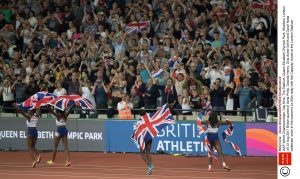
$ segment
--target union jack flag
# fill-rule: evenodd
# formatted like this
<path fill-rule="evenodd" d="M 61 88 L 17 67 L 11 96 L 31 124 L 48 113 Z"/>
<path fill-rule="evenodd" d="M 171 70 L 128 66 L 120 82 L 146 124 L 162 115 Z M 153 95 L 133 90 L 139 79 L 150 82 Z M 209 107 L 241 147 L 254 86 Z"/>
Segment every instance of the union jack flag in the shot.
<path fill-rule="evenodd" d="M 169 59 L 169 63 L 170 69 L 173 69 L 174 67 L 178 62 L 178 57 L 176 56 L 172 56 L 174 57 Z"/>
<path fill-rule="evenodd" d="M 50 101 L 48 104 L 53 106 L 58 109 L 62 111 L 66 110 L 67 107 L 74 105 L 74 103 L 78 106 L 79 106 L 83 108 L 94 110 L 94 109 L 91 102 L 87 99 L 82 97 L 83 96 L 75 95 L 62 95 Z"/>
<path fill-rule="evenodd" d="M 134 22 L 127 24 L 126 29 L 126 33 L 129 34 L 134 33 L 138 33 L 142 31 L 142 29 L 146 28 L 149 29 L 150 27 L 150 21 L 144 21 L 140 22 L 137 22 L 139 23 Z"/>
<path fill-rule="evenodd" d="M 157 71 L 152 72 L 152 74 L 151 74 L 153 78 L 161 78 L 162 73 L 163 75 L 163 71 L 164 70 L 160 69 Z"/>
<path fill-rule="evenodd" d="M 169 106 L 170 105 L 166 104 L 160 108 L 157 112 L 150 113 L 145 115 L 141 117 L 141 120 L 137 121 L 136 125 L 134 126 L 134 130 L 132 135 L 131 138 L 135 143 L 139 149 L 144 150 L 145 148 L 145 144 L 153 138 L 165 127 L 169 124 L 173 124 L 176 122 L 175 121 L 169 109 Z"/>
<path fill-rule="evenodd" d="M 271 10 L 276 8 L 277 4 L 277 0 L 253 0 L 251 3 L 251 7 L 254 9 L 266 9 Z"/>
<path fill-rule="evenodd" d="M 235 150 L 236 154 L 241 156 L 241 152 L 239 147 L 234 143 L 230 141 L 227 140 L 228 135 L 229 136 L 232 136 L 233 134 L 233 123 L 231 122 L 229 120 L 228 116 L 227 116 L 223 114 L 221 114 L 222 119 L 226 120 L 224 121 L 229 121 L 229 126 L 230 127 L 226 129 L 222 134 L 224 142 L 229 143 L 232 147 Z"/>
<path fill-rule="evenodd" d="M 208 99 L 205 103 L 205 107 L 204 105 L 205 110 L 203 112 L 204 115 L 210 115 L 208 114 L 212 111 L 212 107 L 210 99 L 209 101 Z"/>
<path fill-rule="evenodd" d="M 32 110 L 39 108 L 39 107 L 47 105 L 49 101 L 50 101 L 56 98 L 57 96 L 51 93 L 49 93 L 46 91 L 41 91 L 43 92 L 39 92 L 33 95 L 25 101 L 21 103 L 17 104 L 17 106 L 21 109 L 25 111 Z"/>

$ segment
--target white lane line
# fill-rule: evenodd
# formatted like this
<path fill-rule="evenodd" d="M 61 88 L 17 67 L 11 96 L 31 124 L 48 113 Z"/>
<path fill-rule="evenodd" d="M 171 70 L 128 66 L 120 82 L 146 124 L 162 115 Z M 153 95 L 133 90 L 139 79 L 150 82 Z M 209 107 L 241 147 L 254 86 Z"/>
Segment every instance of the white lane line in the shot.
<path fill-rule="evenodd" d="M 121 168 L 121 170 L 126 168 L 129 169 L 144 169 L 147 167 L 132 167 L 117 165 L 100 165 L 102 164 L 96 165 L 80 165 L 74 164 L 67 168 L 71 168 L 90 169 L 94 169 L 109 168 L 113 168 L 109 170 L 115 170 L 113 169 L 120 170 L 115 168 Z M 163 167 L 159 167 L 160 170 L 172 170 L 176 169 L 176 171 L 185 171 L 189 170 L 189 172 L 195 172 L 202 171 L 206 171 L 206 169 L 196 168 L 188 168 L 178 167 L 171 168 Z M 30 167 L 31 165 L 32 164 L 24 163 L 0 163 L 0 167 L 2 166 L 21 167 L 19 168 L 26 167 Z M 276 170 L 272 171 L 260 170 L 234 170 L 234 169 L 231 171 L 246 172 L 254 172 L 269 173 L 273 173 L 278 171 Z M 63 164 L 57 164 L 50 166 L 46 164 L 39 164 L 36 166 L 47 166 L 53 168 L 65 168 L 67 167 Z M 214 171 L 224 171 L 224 169 L 214 169 Z"/>

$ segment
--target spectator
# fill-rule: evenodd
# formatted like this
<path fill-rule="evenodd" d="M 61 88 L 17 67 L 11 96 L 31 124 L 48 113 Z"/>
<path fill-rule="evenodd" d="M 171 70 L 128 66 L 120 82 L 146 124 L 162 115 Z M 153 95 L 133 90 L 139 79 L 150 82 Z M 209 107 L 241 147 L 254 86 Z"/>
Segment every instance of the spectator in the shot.
<path fill-rule="evenodd" d="M 143 89 L 136 89 L 137 94 L 141 99 L 141 103 L 147 103 L 147 95 L 143 96 L 148 89 L 148 85 L 151 75 L 156 80 L 155 84 L 161 89 L 157 99 L 158 106 L 162 106 L 162 101 L 177 104 L 183 101 L 183 90 L 187 90 L 190 96 L 195 88 L 198 96 L 203 95 L 203 88 L 208 95 L 213 89 L 213 84 L 218 77 L 225 83 L 220 86 L 229 85 L 232 81 L 239 85 L 244 78 L 250 78 L 250 86 L 261 92 L 261 84 L 257 83 L 263 79 L 267 87 L 271 87 L 270 81 L 277 77 L 276 50 L 277 18 L 276 14 L 277 10 L 272 7 L 261 10 L 253 9 L 251 2 L 208 1 L 154 1 L 139 4 L 126 1 L 100 1 L 94 4 L 87 1 L 53 1 L 42 1 L 29 0 L 25 1 L 14 1 L 0 2 L 0 9 L 0 59 L 3 71 L 0 71 L 0 77 L 11 76 L 14 81 L 18 74 L 27 80 L 29 93 L 33 93 L 37 88 L 52 91 L 56 81 L 62 81 L 62 87 L 66 89 L 68 94 L 79 94 L 79 84 L 77 73 L 85 70 L 88 74 L 89 81 L 97 86 L 95 93 L 96 104 L 100 93 L 104 100 L 100 103 L 105 107 L 109 102 L 116 109 L 123 93 L 131 94 L 132 87 L 136 88 L 136 82 L 144 82 Z M 172 99 L 166 98 L 165 88 L 170 77 L 177 79 L 173 82 L 176 90 L 170 90 Z M 130 31 L 128 23 L 142 23 L 149 20 L 151 24 L 140 28 L 136 31 Z M 104 84 L 98 86 L 96 73 L 99 69 L 103 69 Z M 274 87 L 264 89 L 275 95 Z M 184 77 L 184 83 L 179 82 L 181 72 Z M 203 108 L 209 109 L 209 105 L 202 104 Z M 175 91 L 182 97 L 175 97 Z M 29 81 L 31 74 L 35 77 Z M 50 84 L 44 81 L 49 78 Z M 244 97 L 237 95 L 238 100 Z M 261 100 L 258 94 L 257 103 Z M 211 101 L 215 101 L 215 97 L 211 97 Z M 154 86 L 149 84 L 149 90 Z M 229 97 L 226 90 L 225 97 Z"/>
<path fill-rule="evenodd" d="M 71 80 L 68 83 L 68 95 L 79 95 L 80 93 L 79 89 L 80 87 L 80 82 L 78 80 L 78 76 L 76 72 L 73 72 L 71 76 Z"/>
<path fill-rule="evenodd" d="M 88 78 L 87 72 L 86 71 L 82 71 L 81 74 L 81 79 L 79 83 L 80 83 L 79 92 L 82 96 L 83 97 L 91 102 L 92 105 L 94 109 L 96 109 L 96 105 L 95 98 L 92 92 L 93 90 L 91 86 L 90 82 Z M 95 114 L 95 112 L 94 111 L 90 111 L 90 114 Z M 84 113 L 87 111 L 81 111 Z"/>
<path fill-rule="evenodd" d="M 67 95 L 67 93 L 66 89 L 62 87 L 62 82 L 60 81 L 56 81 L 56 86 L 55 84 L 56 88 L 53 93 L 57 96 Z"/>
<path fill-rule="evenodd" d="M 122 101 L 119 102 L 117 106 L 117 107 L 119 114 L 119 119 L 133 119 L 132 112 L 131 114 L 131 109 L 133 109 L 133 104 L 128 101 L 128 97 L 124 92 L 122 95 Z"/>
<path fill-rule="evenodd" d="M 167 84 L 165 86 L 159 85 L 159 89 L 161 90 L 162 94 L 162 104 L 166 104 L 167 103 L 169 104 L 171 109 L 174 109 L 175 108 L 178 101 L 177 100 L 177 93 L 172 81 L 172 79 L 168 79 L 167 82 Z"/>
<path fill-rule="evenodd" d="M 3 99 L 3 112 L 14 112 L 14 110 L 12 108 L 12 104 L 13 104 L 15 100 L 14 93 L 14 89 L 12 84 L 11 83 L 12 80 L 10 76 L 6 76 L 0 89 L 1 94 Z"/>
<path fill-rule="evenodd" d="M 210 85 L 211 89 L 213 87 L 214 83 L 216 80 L 218 78 L 222 80 L 224 77 L 224 72 L 221 70 L 218 62 L 215 62 L 212 67 L 209 68 L 205 75 L 205 79 L 210 79 Z"/>
<path fill-rule="evenodd" d="M 213 111 L 221 111 L 225 110 L 224 98 L 225 96 L 224 89 L 221 85 L 222 82 L 220 78 L 217 78 L 213 84 L 211 93 L 210 94 L 212 100 L 211 101 Z"/>
<path fill-rule="evenodd" d="M 27 84 L 22 77 L 23 76 L 18 76 L 16 80 L 12 86 L 15 90 L 15 95 L 16 103 L 20 103 L 24 102 L 27 98 L 27 86 L 28 88 Z"/>
<path fill-rule="evenodd" d="M 146 89 L 144 94 L 143 95 L 144 102 L 146 110 L 147 109 L 156 109 L 157 107 L 157 99 L 159 96 L 159 91 L 158 87 L 155 83 L 155 80 L 152 78 L 151 78 L 146 85 Z"/>
<path fill-rule="evenodd" d="M 98 109 L 106 109 L 108 106 L 107 107 L 108 99 L 107 95 L 109 91 L 109 89 L 107 87 L 107 83 L 105 81 L 103 77 L 103 72 L 99 70 L 97 73 L 97 78 L 94 84 L 93 90 L 92 93 L 95 97 L 97 110 Z M 102 112 L 104 111 L 100 111 L 100 113 Z"/>
<path fill-rule="evenodd" d="M 245 78 L 242 83 L 243 85 L 244 86 L 238 85 L 236 88 L 234 93 L 239 96 L 239 98 L 240 110 L 245 114 L 244 110 L 251 110 L 254 106 L 254 102 L 256 98 L 253 91 L 249 86 L 250 80 L 249 78 Z"/>

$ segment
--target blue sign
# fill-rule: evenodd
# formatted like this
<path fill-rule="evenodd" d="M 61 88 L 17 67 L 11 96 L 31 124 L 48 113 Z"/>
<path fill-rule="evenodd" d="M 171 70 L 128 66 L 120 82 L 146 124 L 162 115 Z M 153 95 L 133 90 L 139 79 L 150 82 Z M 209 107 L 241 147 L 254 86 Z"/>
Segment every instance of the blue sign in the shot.
<path fill-rule="evenodd" d="M 163 129 L 153 140 L 152 148 L 152 152 L 156 152 L 161 151 L 167 153 L 173 153 L 195 155 L 207 155 L 207 150 L 198 136 L 198 132 L 197 128 L 196 121 L 189 121 L 187 122 L 179 122 L 175 124 L 170 125 Z M 134 142 L 129 138 L 132 134 L 135 121 L 105 121 L 105 150 L 109 152 L 137 152 L 139 151 Z M 242 155 L 246 155 L 246 146 L 245 123 L 234 123 L 234 133 L 232 137 L 227 137 L 228 140 L 233 142 L 239 146 L 241 151 Z M 221 134 L 229 126 L 225 125 L 220 127 L 219 132 L 219 137 L 222 147 L 224 154 L 229 155 L 236 155 L 230 144 L 223 142 Z"/>

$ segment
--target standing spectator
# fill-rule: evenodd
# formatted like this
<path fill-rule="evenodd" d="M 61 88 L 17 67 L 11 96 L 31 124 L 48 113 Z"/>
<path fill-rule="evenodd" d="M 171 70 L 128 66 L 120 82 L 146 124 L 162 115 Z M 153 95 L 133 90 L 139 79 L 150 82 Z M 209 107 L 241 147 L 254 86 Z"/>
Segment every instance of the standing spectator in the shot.
<path fill-rule="evenodd" d="M 55 84 L 56 88 L 53 93 L 57 96 L 67 95 L 67 93 L 66 89 L 62 87 L 62 82 L 60 81 L 56 81 L 56 86 Z"/>
<path fill-rule="evenodd" d="M 0 92 L 2 96 L 3 100 L 3 112 L 8 112 L 10 113 L 15 111 L 11 108 L 13 107 L 12 104 L 13 104 L 15 100 L 14 93 L 14 89 L 11 83 L 12 80 L 10 76 L 6 76 L 4 82 L 3 80 L 3 84 L 0 89 Z"/>
<path fill-rule="evenodd" d="M 12 87 L 15 89 L 15 93 L 16 103 L 20 103 L 25 101 L 27 96 L 27 87 L 28 87 L 23 78 L 21 77 L 23 76 L 18 76 L 16 81 L 14 83 Z"/>
<path fill-rule="evenodd" d="M 211 98 L 212 106 L 213 111 L 215 111 L 219 112 L 225 110 L 224 97 L 224 89 L 221 85 L 221 79 L 219 78 L 217 78 L 213 84 L 213 86 L 210 94 Z"/>
<path fill-rule="evenodd" d="M 82 71 L 81 74 L 81 79 L 79 83 L 80 83 L 79 92 L 83 98 L 88 99 L 91 103 L 94 109 L 96 109 L 96 105 L 95 98 L 92 92 L 93 90 L 91 86 L 90 82 L 88 78 L 88 75 L 86 71 Z M 90 111 L 90 114 L 94 114 L 95 113 L 94 111 Z M 88 111 L 83 111 L 81 112 L 85 113 Z"/>
<path fill-rule="evenodd" d="M 119 118 L 122 119 L 133 119 L 132 112 L 131 114 L 131 109 L 133 109 L 132 103 L 129 103 L 127 95 L 124 92 L 122 95 L 122 101 L 118 103 L 117 107 L 119 114 Z"/>
<path fill-rule="evenodd" d="M 135 85 L 133 87 L 136 91 L 136 95 L 140 97 L 141 99 L 140 103 L 141 102 L 140 106 L 141 105 L 143 107 L 144 107 L 143 100 L 143 96 L 145 92 L 146 88 L 146 86 L 142 79 L 143 78 L 139 75 L 138 74 L 136 81 L 135 80 Z"/>
<path fill-rule="evenodd" d="M 157 99 L 159 96 L 159 91 L 158 87 L 155 83 L 154 79 L 152 77 L 150 80 L 149 78 L 148 84 L 147 82 L 145 93 L 143 94 L 145 107 L 147 109 L 156 109 L 157 107 Z"/>
<path fill-rule="evenodd" d="M 109 90 L 106 85 L 107 85 L 104 80 L 103 76 L 103 72 L 99 70 L 97 73 L 97 78 L 94 84 L 93 90 L 92 93 L 95 97 L 97 110 L 98 109 L 106 109 L 107 107 L 108 99 L 107 95 L 109 91 Z M 102 112 L 101 110 L 100 113 Z"/>
<path fill-rule="evenodd" d="M 212 67 L 209 67 L 209 68 L 205 75 L 205 79 L 210 79 L 210 84 L 211 88 L 213 87 L 214 83 L 216 80 L 218 78 L 222 80 L 224 75 L 224 72 L 222 71 L 221 70 L 218 62 L 215 62 Z"/>
<path fill-rule="evenodd" d="M 130 101 L 130 102 L 133 106 L 133 109 L 139 109 L 140 107 L 140 97 L 136 95 L 136 91 L 133 87 L 131 90 Z M 136 111 L 133 111 L 134 114 L 137 114 Z"/>
<path fill-rule="evenodd" d="M 80 86 L 80 84 L 78 80 L 78 76 L 76 72 L 73 72 L 71 76 L 71 81 L 68 82 L 68 95 L 78 95 L 80 94 L 79 90 Z"/>
<path fill-rule="evenodd" d="M 190 105 L 191 109 L 196 110 L 202 109 L 201 100 L 199 95 L 196 89 L 193 89 L 191 94 L 190 101 Z M 193 111 L 193 115 L 195 118 L 198 114 L 198 112 L 197 111 Z"/>
<path fill-rule="evenodd" d="M 243 111 L 248 110 L 250 110 L 253 105 L 256 98 L 254 95 L 253 90 L 250 88 L 249 83 L 250 85 L 250 80 L 249 78 L 245 78 L 242 83 L 243 85 L 244 86 L 238 85 L 237 86 L 235 90 L 235 94 L 239 96 L 239 98 L 240 110 L 244 113 L 242 114 L 247 114 Z"/>
<path fill-rule="evenodd" d="M 165 86 L 159 85 L 159 89 L 161 90 L 162 94 L 162 104 L 166 104 L 167 103 L 169 104 L 171 109 L 174 109 L 176 107 L 177 101 L 177 93 L 174 85 L 173 84 L 172 78 L 171 80 L 170 77 L 167 81 L 167 84 Z"/>

